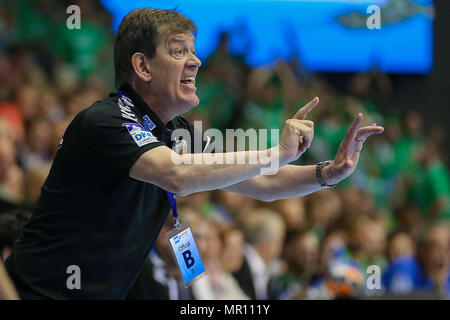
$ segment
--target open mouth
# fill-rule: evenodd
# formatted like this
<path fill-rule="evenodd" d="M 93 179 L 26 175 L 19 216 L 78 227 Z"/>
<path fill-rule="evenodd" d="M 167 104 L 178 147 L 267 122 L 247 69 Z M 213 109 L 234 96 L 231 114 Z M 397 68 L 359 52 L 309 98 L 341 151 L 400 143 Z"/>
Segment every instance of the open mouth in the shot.
<path fill-rule="evenodd" d="M 180 82 L 186 86 L 190 87 L 191 88 L 195 88 L 195 78 L 193 77 L 187 77 L 180 80 Z"/>

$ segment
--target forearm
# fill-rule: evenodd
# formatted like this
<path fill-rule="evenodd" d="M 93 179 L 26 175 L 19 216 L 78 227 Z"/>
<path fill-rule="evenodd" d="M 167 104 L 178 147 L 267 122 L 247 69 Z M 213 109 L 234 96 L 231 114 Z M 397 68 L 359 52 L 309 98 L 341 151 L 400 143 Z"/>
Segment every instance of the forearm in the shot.
<path fill-rule="evenodd" d="M 271 175 L 260 175 L 238 184 L 225 188 L 225 190 L 236 192 L 263 201 L 272 201 L 276 200 L 303 196 L 317 191 L 323 189 L 317 181 L 315 171 L 317 166 L 313 165 L 306 166 L 290 165 L 286 165 L 278 170 L 277 174 Z"/>
<path fill-rule="evenodd" d="M 213 190 L 224 188 L 244 181 L 261 174 L 262 169 L 267 166 L 261 159 L 266 156 L 273 160 L 272 165 L 275 165 L 276 169 L 285 164 L 277 156 L 278 148 L 273 148 L 262 151 L 246 151 L 217 154 L 196 154 L 182 155 L 179 160 L 183 163 L 175 165 L 175 170 L 177 179 L 182 182 L 177 191 L 179 195 L 186 195 L 197 192 Z"/>
<path fill-rule="evenodd" d="M 229 153 L 213 154 L 204 154 L 206 153 L 178 155 L 167 147 L 158 147 L 147 152 L 140 157 L 133 166 L 130 171 L 130 176 L 135 179 L 151 183 L 160 187 L 165 190 L 170 191 L 179 195 L 186 195 L 197 192 L 206 191 L 225 188 L 231 185 L 239 183 L 260 174 L 266 169 L 268 164 L 265 160 L 270 160 L 271 169 L 277 169 L 289 161 L 279 156 L 279 151 L 278 147 L 273 148 L 261 151 L 246 151 Z"/>

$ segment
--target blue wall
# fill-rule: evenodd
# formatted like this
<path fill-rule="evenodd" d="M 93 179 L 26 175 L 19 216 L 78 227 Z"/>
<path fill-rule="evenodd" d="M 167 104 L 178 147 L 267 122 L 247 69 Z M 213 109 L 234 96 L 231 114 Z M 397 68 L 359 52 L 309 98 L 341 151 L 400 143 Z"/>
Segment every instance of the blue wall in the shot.
<path fill-rule="evenodd" d="M 376 1 L 342 0 L 327 1 L 321 0 L 189 0 L 125 0 L 101 0 L 105 8 L 113 14 L 114 20 L 112 27 L 116 30 L 122 18 L 132 9 L 146 7 L 169 9 L 175 8 L 195 22 L 198 28 L 196 47 L 199 56 L 203 61 L 215 50 L 219 33 L 225 31 L 230 33 L 230 48 L 233 53 L 243 54 L 248 64 L 252 66 L 268 65 L 278 58 L 288 59 L 295 55 L 299 56 L 303 65 L 310 71 L 339 72 L 366 71 L 376 66 L 384 72 L 399 73 L 428 73 L 432 70 L 433 46 L 433 15 L 432 0 L 380 0 Z M 382 29 L 369 30 L 366 26 L 367 7 L 375 3 L 381 7 Z"/>

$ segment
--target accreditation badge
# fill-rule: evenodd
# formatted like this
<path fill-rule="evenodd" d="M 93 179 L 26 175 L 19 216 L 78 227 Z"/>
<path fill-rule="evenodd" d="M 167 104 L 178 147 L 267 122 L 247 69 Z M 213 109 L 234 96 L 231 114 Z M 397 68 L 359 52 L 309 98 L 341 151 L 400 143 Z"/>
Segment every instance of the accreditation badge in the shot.
<path fill-rule="evenodd" d="M 194 282 L 203 277 L 206 273 L 204 266 L 197 247 L 191 229 L 189 225 L 185 223 L 181 223 L 178 228 L 175 228 L 165 234 L 168 239 L 179 270 L 183 279 L 185 287 L 189 287 Z"/>

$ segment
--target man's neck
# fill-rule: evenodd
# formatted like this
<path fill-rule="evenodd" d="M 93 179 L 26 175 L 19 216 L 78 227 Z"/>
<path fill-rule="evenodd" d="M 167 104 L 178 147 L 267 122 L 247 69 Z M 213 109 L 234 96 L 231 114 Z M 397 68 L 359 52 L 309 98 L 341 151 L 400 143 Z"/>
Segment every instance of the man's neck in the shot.
<path fill-rule="evenodd" d="M 131 82 L 130 85 L 136 92 L 146 104 L 156 115 L 161 121 L 165 125 L 176 116 L 176 114 L 172 114 L 168 112 L 171 108 L 160 103 L 157 98 L 153 95 L 147 90 L 134 82 Z"/>

